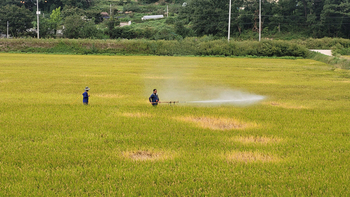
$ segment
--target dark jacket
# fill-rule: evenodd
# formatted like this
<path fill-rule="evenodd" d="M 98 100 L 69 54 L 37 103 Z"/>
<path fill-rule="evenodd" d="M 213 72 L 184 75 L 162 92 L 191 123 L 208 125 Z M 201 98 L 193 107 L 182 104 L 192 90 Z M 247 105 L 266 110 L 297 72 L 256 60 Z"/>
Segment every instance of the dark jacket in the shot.
<path fill-rule="evenodd" d="M 149 97 L 149 101 L 152 102 L 152 105 L 158 105 L 159 99 L 159 98 L 157 94 L 153 94 Z"/>

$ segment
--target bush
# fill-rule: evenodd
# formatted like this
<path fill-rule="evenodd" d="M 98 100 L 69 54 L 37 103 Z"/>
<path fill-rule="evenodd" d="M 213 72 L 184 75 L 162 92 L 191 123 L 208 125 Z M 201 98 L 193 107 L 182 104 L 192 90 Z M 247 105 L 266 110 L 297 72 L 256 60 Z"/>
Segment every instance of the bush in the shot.
<path fill-rule="evenodd" d="M 102 54 L 106 53 L 123 54 L 167 55 L 171 56 L 176 55 L 218 56 L 239 56 L 262 57 L 281 57 L 285 56 L 296 57 L 307 57 L 309 54 L 306 48 L 295 44 L 284 41 L 265 41 L 261 42 L 253 41 L 236 42 L 224 40 L 211 40 L 207 37 L 198 39 L 190 37 L 183 39 L 174 34 L 171 40 L 114 40 L 103 41 L 99 40 L 69 40 L 61 39 L 49 40 L 41 39 L 43 40 L 28 39 L 8 40 L 4 39 L 0 40 L 0 45 L 4 46 L 0 50 L 0 51 L 41 52 L 53 53 L 60 52 L 79 54 L 86 54 L 91 53 Z M 118 27 L 113 30 L 113 38 L 124 38 L 131 39 L 137 36 L 139 32 L 135 31 L 129 27 Z M 164 35 L 171 34 L 170 30 L 165 28 L 157 33 L 159 38 Z"/>
<path fill-rule="evenodd" d="M 337 57 L 327 56 L 320 53 L 314 52 L 310 52 L 307 57 L 308 59 L 312 59 L 318 61 L 319 61 L 332 65 L 337 68 L 346 69 L 350 69 L 350 60 L 346 59 L 344 59 Z"/>
<path fill-rule="evenodd" d="M 128 11 L 136 12 L 140 12 L 141 10 L 141 8 L 137 5 L 129 4 L 124 6 L 123 7 L 123 12 Z"/>
<path fill-rule="evenodd" d="M 100 35 L 101 37 L 101 32 L 97 29 L 93 21 L 85 21 L 81 16 L 77 15 L 67 16 L 64 23 L 65 27 L 64 32 L 64 37 L 69 38 L 99 38 Z"/>
<path fill-rule="evenodd" d="M 297 44 L 302 45 L 310 49 L 330 49 L 338 44 L 345 48 L 350 48 L 350 41 L 349 39 L 337 38 L 329 38 L 315 39 L 309 38 L 311 39 L 301 40 L 293 40 L 292 42 L 296 43 Z"/>

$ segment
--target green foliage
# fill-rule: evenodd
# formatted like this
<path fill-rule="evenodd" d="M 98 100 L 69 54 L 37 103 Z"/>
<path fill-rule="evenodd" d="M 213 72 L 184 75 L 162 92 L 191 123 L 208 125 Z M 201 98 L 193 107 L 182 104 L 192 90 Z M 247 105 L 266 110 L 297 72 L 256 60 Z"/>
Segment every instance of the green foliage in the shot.
<path fill-rule="evenodd" d="M 96 1 L 84 0 L 39 0 L 39 7 L 41 11 L 45 12 L 50 13 L 54 10 L 60 7 L 64 9 L 66 7 L 77 7 L 83 9 L 87 9 L 91 7 L 94 3 Z M 36 0 L 1 0 L 0 3 L 0 7 L 7 5 L 15 5 L 19 7 L 26 6 L 24 7 L 28 9 L 31 11 L 36 11 L 37 6 L 36 5 Z"/>
<path fill-rule="evenodd" d="M 123 12 L 128 11 L 136 12 L 140 12 L 141 10 L 141 8 L 137 5 L 128 5 L 130 4 L 123 6 Z"/>
<path fill-rule="evenodd" d="M 149 4 L 157 2 L 159 0 L 140 0 L 141 3 L 145 4 Z"/>
<path fill-rule="evenodd" d="M 61 0 L 62 4 L 66 6 L 78 7 L 79 8 L 85 9 L 89 8 L 92 4 L 93 1 L 79 0 Z"/>
<path fill-rule="evenodd" d="M 344 48 L 349 48 L 350 46 L 350 41 L 349 39 L 337 38 L 326 38 L 318 39 L 308 38 L 310 39 L 300 40 L 292 40 L 293 43 L 298 43 L 296 44 L 302 45 L 310 49 L 329 49 L 335 46 L 340 46 Z"/>
<path fill-rule="evenodd" d="M 174 17 L 167 17 L 165 21 L 166 24 L 174 24 L 176 20 Z"/>
<path fill-rule="evenodd" d="M 331 37 L 337 37 L 350 38 L 350 24 L 349 9 L 350 5 L 348 2 L 336 1 L 318 1 L 300 0 L 296 1 L 288 0 L 282 1 L 271 1 L 263 2 L 262 7 L 262 24 L 263 34 L 266 36 L 289 32 L 294 34 L 318 38 L 326 36 Z M 210 34 L 221 37 L 227 34 L 227 27 L 228 1 L 200 0 L 193 0 L 188 2 L 187 6 L 181 9 L 179 16 L 181 20 L 184 19 L 187 23 L 191 22 L 193 30 L 200 36 Z M 248 31 L 253 32 L 258 32 L 258 5 L 257 1 L 242 1 L 233 1 L 232 9 L 231 32 L 234 35 L 240 35 L 244 32 Z"/>
<path fill-rule="evenodd" d="M 211 34 L 221 36 L 227 35 L 227 18 L 228 2 L 224 1 L 206 0 L 194 0 L 189 2 L 189 3 L 180 13 L 180 19 L 184 19 L 188 22 L 191 22 L 193 30 L 195 31 L 198 36 L 207 35 Z M 233 6 L 236 7 L 238 6 Z"/>
<path fill-rule="evenodd" d="M 341 48 L 336 48 L 334 52 L 337 54 L 344 55 L 350 55 L 350 48 L 346 48 L 340 47 Z"/>
<path fill-rule="evenodd" d="M 61 10 L 61 7 L 58 8 L 52 11 L 51 15 L 50 16 L 50 20 L 49 20 L 51 25 L 51 29 L 54 30 L 54 34 L 56 34 L 57 29 L 62 22 L 62 18 L 60 10 Z"/>
<path fill-rule="evenodd" d="M 83 16 L 86 13 L 84 13 L 85 11 L 84 10 L 77 7 L 66 6 L 63 10 L 62 13 L 62 17 L 64 18 L 75 15 Z"/>
<path fill-rule="evenodd" d="M 64 30 L 64 36 L 67 38 L 96 38 L 100 36 L 98 31 L 93 21 L 86 21 L 80 16 L 77 15 L 67 16 L 64 22 L 65 29 Z"/>
<path fill-rule="evenodd" d="M 32 23 L 31 23 L 34 17 L 33 16 L 29 10 L 25 9 L 25 7 L 19 7 L 15 5 L 7 5 L 5 6 L 1 6 L 0 9 L 0 31 L 5 32 L 7 31 L 7 21 L 9 21 L 9 34 L 11 34 L 11 36 L 16 37 L 20 35 L 26 31 L 28 29 L 32 27 Z"/>
<path fill-rule="evenodd" d="M 85 15 L 87 18 L 88 19 L 92 19 L 95 23 L 96 24 L 101 23 L 99 22 L 103 22 L 102 21 L 101 11 L 97 9 L 95 10 L 89 9 L 91 10 L 85 10 Z"/>
<path fill-rule="evenodd" d="M 228 1 L 206 0 L 194 0 L 186 1 L 187 5 L 182 7 L 183 0 L 156 1 L 152 0 L 135 1 L 129 0 L 114 1 L 110 2 L 99 0 L 54 0 L 46 1 L 40 0 L 39 6 L 43 13 L 50 13 L 58 8 L 62 8 L 61 16 L 65 21 L 65 17 L 76 15 L 83 16 L 94 21 L 95 25 L 103 21 L 100 12 L 109 10 L 112 3 L 113 13 L 117 10 L 132 11 L 132 13 L 119 20 L 127 22 L 129 19 L 134 22 L 141 23 L 139 15 L 152 14 L 164 14 L 166 11 L 166 6 L 169 5 L 169 16 L 174 17 L 171 19 L 167 19 L 167 24 L 174 26 L 177 21 L 182 21 L 184 27 L 189 28 L 187 36 L 197 36 L 212 35 L 219 39 L 227 36 L 228 26 L 227 18 L 228 10 Z M 279 1 L 267 1 L 262 3 L 262 37 L 288 40 L 297 39 L 308 37 L 319 38 L 326 37 L 335 37 L 350 38 L 350 17 L 349 10 L 350 4 L 346 1 L 326 0 L 322 1 L 300 0 L 283 0 Z M 232 14 L 230 31 L 232 39 L 245 40 L 256 40 L 258 29 L 258 1 L 237 0 L 232 2 Z M 22 7 L 34 13 L 36 9 L 35 1 L 31 0 L 20 1 L 6 0 L 0 1 L 0 7 L 7 5 Z M 174 35 L 167 33 L 163 34 L 166 30 L 162 27 L 151 39 L 163 38 L 169 40 L 174 39 Z M 176 33 L 175 37 L 184 37 L 183 29 L 180 25 L 175 28 L 179 29 L 180 34 Z M 134 31 L 137 38 L 145 38 L 139 35 L 147 34 L 138 29 Z M 52 25 L 51 29 L 55 31 L 55 22 Z M 168 37 L 160 36 L 160 34 L 169 35 Z M 0 26 L 4 26 L 3 22 Z"/>
<path fill-rule="evenodd" d="M 83 54 L 93 46 L 95 46 L 95 52 L 98 54 L 125 54 L 160 55 L 165 55 L 169 56 L 182 55 L 209 56 L 254 56 L 281 57 L 286 56 L 301 57 L 305 57 L 309 54 L 306 48 L 295 44 L 284 41 L 268 41 L 258 42 L 254 41 L 234 42 L 227 42 L 227 40 L 213 40 L 213 37 L 204 37 L 200 39 L 196 38 L 188 38 L 182 39 L 173 34 L 166 28 L 156 33 L 158 37 L 173 35 L 173 40 L 168 41 L 164 40 L 159 40 L 155 41 L 149 40 L 118 40 L 102 41 L 87 40 L 75 41 L 65 40 L 64 44 L 68 46 L 66 52 L 70 51 L 69 47 L 74 46 L 75 51 L 81 50 L 82 52 L 73 52 L 76 53 Z M 59 40 L 46 45 L 44 39 L 41 44 L 36 41 L 32 44 L 32 40 L 25 40 L 22 42 L 29 42 L 25 45 L 18 44 L 14 41 L 3 40 L 0 44 L 4 46 L 4 51 L 15 51 L 28 52 L 28 48 L 30 48 L 30 52 L 43 52 L 55 47 L 59 42 Z M 137 32 L 133 31 L 131 26 L 114 28 L 112 37 L 121 38 L 132 39 L 136 37 Z M 94 37 L 93 32 L 85 37 Z M 77 33 L 71 36 L 79 35 L 80 34 L 72 31 L 71 33 Z M 79 24 L 75 24 L 75 27 L 79 27 Z M 80 29 L 85 28 L 82 24 Z M 74 29 L 79 30 L 79 28 Z"/>
<path fill-rule="evenodd" d="M 329 64 L 335 67 L 336 68 L 346 69 L 349 70 L 350 68 L 350 59 L 344 59 L 336 56 L 334 57 L 327 56 L 320 53 L 314 52 L 309 52 L 308 56 L 307 57 L 308 59 L 312 59 L 318 61 L 325 62 L 323 63 Z"/>
<path fill-rule="evenodd" d="M 349 38 L 350 34 L 349 32 L 350 30 L 349 26 L 350 18 L 350 3 L 348 2 L 334 1 L 330 0 L 326 0 L 321 15 L 321 22 L 325 24 L 324 26 L 325 30 L 323 31 L 329 32 L 327 36 L 341 37 L 345 37 Z"/>
<path fill-rule="evenodd" d="M 193 30 L 184 26 L 184 22 L 182 21 L 177 21 L 174 26 L 175 32 L 177 34 L 184 38 L 187 37 L 189 37 L 194 36 L 194 32 L 192 31 Z"/>
<path fill-rule="evenodd" d="M 116 34 L 115 36 L 116 32 L 115 27 L 118 26 L 119 26 L 120 22 L 119 20 L 111 19 L 110 19 L 106 21 L 108 30 L 107 29 L 107 34 L 112 38 L 116 38 Z"/>
<path fill-rule="evenodd" d="M 167 24 L 166 20 L 162 19 L 158 19 L 156 20 L 151 20 L 141 23 L 136 24 L 134 23 L 130 26 L 129 26 L 127 31 L 128 31 L 133 34 L 132 38 L 143 38 L 155 40 L 174 40 L 178 35 L 176 34 L 174 29 L 172 25 Z M 119 37 L 122 38 L 127 38 L 125 37 Z M 128 40 L 129 38 L 131 36 L 128 36 Z M 117 37 L 113 37 L 111 38 L 115 38 Z"/>
<path fill-rule="evenodd" d="M 52 33 L 55 33 L 53 32 L 52 31 L 52 26 L 51 22 L 49 18 L 43 18 L 41 15 L 39 18 L 40 22 L 39 23 L 39 34 L 40 38 L 44 38 L 51 37 Z M 33 21 L 33 28 L 37 29 L 37 22 L 35 21 Z"/>

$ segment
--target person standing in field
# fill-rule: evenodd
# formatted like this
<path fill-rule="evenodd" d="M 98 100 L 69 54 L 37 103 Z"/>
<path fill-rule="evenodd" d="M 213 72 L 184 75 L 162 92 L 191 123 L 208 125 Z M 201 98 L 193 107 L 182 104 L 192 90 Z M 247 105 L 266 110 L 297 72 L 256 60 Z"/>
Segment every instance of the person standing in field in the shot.
<path fill-rule="evenodd" d="M 89 96 L 88 91 L 91 89 L 88 87 L 87 86 L 84 90 L 86 91 L 82 94 L 83 96 L 83 103 L 84 105 L 88 105 L 88 103 L 90 95 Z"/>
<path fill-rule="evenodd" d="M 154 88 L 153 93 L 149 98 L 149 102 L 154 106 L 155 106 L 159 105 L 157 104 L 160 103 L 159 98 L 157 94 L 157 89 L 155 89 Z"/>

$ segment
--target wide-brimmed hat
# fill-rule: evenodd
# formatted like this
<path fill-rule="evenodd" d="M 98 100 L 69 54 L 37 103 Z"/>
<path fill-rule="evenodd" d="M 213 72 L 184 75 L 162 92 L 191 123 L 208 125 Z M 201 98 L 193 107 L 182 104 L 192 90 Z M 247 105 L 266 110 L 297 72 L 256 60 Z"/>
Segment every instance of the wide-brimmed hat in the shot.
<path fill-rule="evenodd" d="M 86 91 L 90 90 L 90 89 L 87 85 L 84 90 Z"/>

